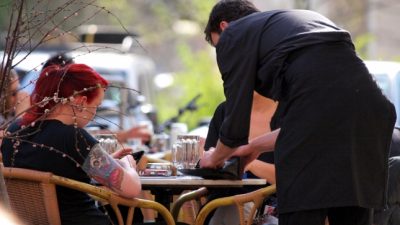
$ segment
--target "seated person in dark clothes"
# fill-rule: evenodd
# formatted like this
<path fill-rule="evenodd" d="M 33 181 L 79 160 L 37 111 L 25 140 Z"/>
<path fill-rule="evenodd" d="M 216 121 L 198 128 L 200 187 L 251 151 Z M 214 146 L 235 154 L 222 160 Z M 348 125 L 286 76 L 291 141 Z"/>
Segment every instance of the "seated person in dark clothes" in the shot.
<path fill-rule="evenodd" d="M 396 225 L 400 224 L 400 128 L 395 127 L 393 132 L 391 146 L 389 156 L 389 168 L 388 191 L 388 201 L 387 208 L 380 210 L 375 210 L 374 215 L 374 224 L 381 225 Z"/>
<path fill-rule="evenodd" d="M 31 96 L 32 107 L 24 115 L 21 119 L 16 121 L 9 126 L 3 138 L 1 149 L 3 156 L 3 162 L 6 167 L 17 167 L 50 172 L 54 174 L 87 183 L 93 179 L 122 196 L 129 198 L 133 198 L 139 195 L 141 191 L 141 185 L 139 177 L 135 169 L 135 162 L 131 155 L 121 154 L 116 158 L 105 152 L 95 139 L 83 129 L 95 115 L 97 109 L 104 97 L 104 92 L 108 85 L 107 81 L 91 68 L 83 64 L 70 64 L 62 67 L 57 65 L 47 67 L 42 71 Z M 112 223 L 109 218 L 97 208 L 94 201 L 85 193 L 62 187 L 57 187 L 57 195 L 62 225 L 96 224 L 103 225 Z"/>
<path fill-rule="evenodd" d="M 271 132 L 271 120 L 277 108 L 277 103 L 254 92 L 252 108 L 251 114 L 249 139 L 251 139 L 267 132 Z M 275 179 L 274 152 L 269 152 L 260 155 L 260 157 L 246 166 L 245 171 L 245 177 L 254 177 L 266 179 L 269 184 L 275 184 Z M 210 148 L 215 147 L 219 136 L 219 129 L 222 123 L 224 116 L 225 102 L 222 102 L 217 108 L 210 123 L 209 129 L 205 143 L 205 150 L 209 150 Z M 217 209 L 209 224 L 221 225 L 224 224 L 234 224 L 239 222 L 235 206 L 228 206 Z M 259 187 L 249 187 L 238 189 L 230 189 L 222 191 L 214 191 L 210 193 L 208 199 L 209 201 L 216 198 L 249 192 L 259 188 Z M 271 198 L 270 201 L 276 201 L 276 199 Z M 229 212 L 231 212 L 228 216 L 224 216 Z M 274 202 L 270 202 L 269 204 L 274 204 Z"/>
<path fill-rule="evenodd" d="M 400 127 L 395 127 L 393 131 L 392 137 L 390 150 L 389 154 L 389 158 L 397 156 L 400 156 Z"/>

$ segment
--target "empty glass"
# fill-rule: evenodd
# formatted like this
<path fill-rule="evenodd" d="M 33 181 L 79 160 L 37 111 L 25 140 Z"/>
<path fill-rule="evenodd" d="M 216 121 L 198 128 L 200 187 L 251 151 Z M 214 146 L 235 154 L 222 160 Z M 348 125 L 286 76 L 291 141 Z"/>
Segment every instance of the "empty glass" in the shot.
<path fill-rule="evenodd" d="M 174 165 L 177 169 L 194 169 L 198 161 L 201 157 L 201 151 L 199 146 L 199 142 L 200 138 L 198 135 L 178 135 L 177 140 L 173 145 L 172 150 L 172 161 Z"/>

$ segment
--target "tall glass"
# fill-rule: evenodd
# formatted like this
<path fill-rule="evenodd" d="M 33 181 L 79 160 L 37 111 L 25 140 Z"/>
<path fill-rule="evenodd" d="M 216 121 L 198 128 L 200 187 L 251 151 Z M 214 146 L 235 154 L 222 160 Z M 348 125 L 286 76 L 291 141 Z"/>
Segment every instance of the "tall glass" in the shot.
<path fill-rule="evenodd" d="M 200 138 L 198 135 L 178 135 L 177 140 L 173 145 L 172 150 L 172 159 L 174 166 L 178 169 L 194 169 L 198 161 L 201 157 L 201 150 L 199 146 Z"/>

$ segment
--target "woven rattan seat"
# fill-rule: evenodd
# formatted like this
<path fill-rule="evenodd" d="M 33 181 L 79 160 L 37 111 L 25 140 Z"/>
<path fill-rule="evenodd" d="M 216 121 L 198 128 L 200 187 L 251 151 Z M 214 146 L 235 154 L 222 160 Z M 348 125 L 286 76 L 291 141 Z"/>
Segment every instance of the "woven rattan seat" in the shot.
<path fill-rule="evenodd" d="M 130 199 L 119 196 L 112 191 L 63 177 L 57 176 L 50 173 L 26 169 L 16 168 L 4 167 L 3 172 L 12 211 L 24 222 L 31 225 L 61 225 L 55 186 L 57 185 L 85 192 L 98 199 L 109 204 L 113 209 L 117 217 L 119 225 L 132 224 L 134 213 L 134 208 L 139 208 L 152 209 L 158 212 L 164 219 L 167 225 L 174 225 L 175 223 L 171 214 L 165 207 L 158 203 L 153 201 L 135 198 Z M 128 214 L 124 219 L 118 207 L 120 205 L 129 207 Z"/>

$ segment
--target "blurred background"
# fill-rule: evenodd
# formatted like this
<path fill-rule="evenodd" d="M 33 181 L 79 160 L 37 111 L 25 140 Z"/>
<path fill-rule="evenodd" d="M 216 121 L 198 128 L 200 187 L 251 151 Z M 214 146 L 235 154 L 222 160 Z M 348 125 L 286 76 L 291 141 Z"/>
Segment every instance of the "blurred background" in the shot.
<path fill-rule="evenodd" d="M 126 85 L 140 91 L 140 95 L 133 91 L 133 97 L 126 93 L 116 97 L 110 92 L 111 107 L 113 98 L 119 106 L 129 99 L 128 105 L 124 105 L 125 114 L 134 113 L 138 110 L 147 114 L 158 125 L 165 124 L 169 121 L 180 121 L 186 123 L 192 129 L 207 121 L 212 115 L 216 106 L 224 100 L 222 83 L 215 59 L 215 50 L 204 41 L 203 30 L 208 19 L 208 15 L 216 0 L 121 0 L 105 1 L 47 0 L 25 1 L 0 0 L 0 50 L 4 50 L 10 24 L 10 17 L 14 19 L 19 9 L 25 10 L 18 29 L 21 34 L 18 39 L 20 59 L 28 62 L 13 63 L 22 77 L 34 70 L 53 53 L 67 50 L 80 62 L 91 64 L 103 73 L 109 75 L 118 86 Z M 400 20 L 400 0 L 337 0 L 333 1 L 313 0 L 254 0 L 255 5 L 264 10 L 301 8 L 314 10 L 323 14 L 351 33 L 359 55 L 364 59 L 400 61 L 400 31 L 397 24 Z M 25 2 L 23 9 L 16 6 L 14 2 Z M 34 52 L 24 60 L 24 52 Z M 35 61 L 34 56 L 44 54 Z M 121 58 L 111 54 L 126 55 Z M 115 67 L 113 72 L 106 70 Z M 122 75 L 130 72 L 134 75 Z"/>

